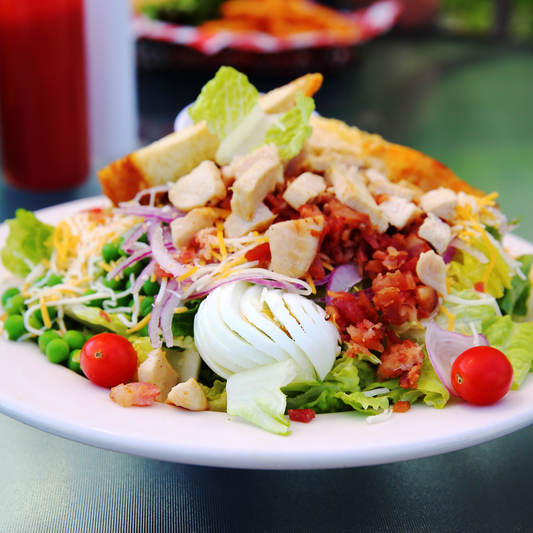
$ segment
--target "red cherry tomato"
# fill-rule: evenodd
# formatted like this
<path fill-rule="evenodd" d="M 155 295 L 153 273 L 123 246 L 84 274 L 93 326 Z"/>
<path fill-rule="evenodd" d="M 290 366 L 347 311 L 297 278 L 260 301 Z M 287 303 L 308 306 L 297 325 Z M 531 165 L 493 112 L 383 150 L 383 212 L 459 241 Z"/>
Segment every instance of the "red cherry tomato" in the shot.
<path fill-rule="evenodd" d="M 454 390 L 465 400 L 473 404 L 485 405 L 493 403 L 504 397 L 510 389 L 513 381 L 513 368 L 508 358 L 500 351 L 494 348 L 485 346 L 477 346 L 469 349 L 462 353 L 454 362 L 452 366 L 451 377 Z"/>
<path fill-rule="evenodd" d="M 80 356 L 80 364 L 83 371 L 87 378 L 97 385 L 110 388 L 129 381 L 134 375 L 137 369 L 137 363 L 138 361 L 136 351 L 128 340 L 121 336 L 113 333 L 101 333 L 89 339 L 83 347 Z"/>

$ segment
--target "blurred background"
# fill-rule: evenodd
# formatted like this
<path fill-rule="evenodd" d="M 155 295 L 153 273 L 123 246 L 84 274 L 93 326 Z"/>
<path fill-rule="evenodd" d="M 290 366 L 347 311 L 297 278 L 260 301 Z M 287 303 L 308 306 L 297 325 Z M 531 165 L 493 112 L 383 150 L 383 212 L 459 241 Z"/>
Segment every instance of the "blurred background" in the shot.
<path fill-rule="evenodd" d="M 113 160 L 171 132 L 176 114 L 193 100 L 221 65 L 231 65 L 247 74 L 260 91 L 268 91 L 310 71 L 323 72 L 324 85 L 315 98 L 318 112 L 425 152 L 453 169 L 461 177 L 484 191 L 500 190 L 500 204 L 509 217 L 524 216 L 518 234 L 533 240 L 533 212 L 528 205 L 533 188 L 533 0 L 323 0 L 319 3 L 308 0 L 52 0 L 4 0 L 0 5 L 0 103 L 3 175 L 0 185 L 0 218 L 11 217 L 18 206 L 34 209 L 100 193 L 95 171 Z M 61 180 L 52 160 L 67 160 L 68 153 L 73 164 Z M 33 155 L 33 170 L 27 170 Z"/>

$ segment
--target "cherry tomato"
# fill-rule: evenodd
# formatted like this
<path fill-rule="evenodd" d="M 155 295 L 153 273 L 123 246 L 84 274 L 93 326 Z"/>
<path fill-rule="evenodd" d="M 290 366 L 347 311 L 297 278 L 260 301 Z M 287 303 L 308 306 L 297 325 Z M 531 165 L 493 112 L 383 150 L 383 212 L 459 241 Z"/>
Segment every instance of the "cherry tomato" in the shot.
<path fill-rule="evenodd" d="M 80 357 L 80 362 L 81 368 L 88 379 L 97 385 L 110 388 L 129 381 L 134 375 L 137 369 L 137 363 L 138 361 L 136 351 L 128 340 L 121 336 L 113 333 L 101 333 L 90 338 L 83 346 Z"/>
<path fill-rule="evenodd" d="M 465 400 L 473 404 L 485 405 L 493 403 L 504 397 L 510 389 L 513 381 L 513 368 L 508 358 L 500 351 L 494 348 L 485 346 L 478 346 L 467 350 L 457 357 L 452 366 L 451 377 L 454 390 Z"/>

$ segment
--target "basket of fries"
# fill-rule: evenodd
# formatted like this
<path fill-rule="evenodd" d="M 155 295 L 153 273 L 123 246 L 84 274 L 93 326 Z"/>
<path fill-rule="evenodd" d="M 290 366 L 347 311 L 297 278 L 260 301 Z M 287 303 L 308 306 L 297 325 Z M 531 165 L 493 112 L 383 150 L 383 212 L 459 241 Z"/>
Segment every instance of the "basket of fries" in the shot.
<path fill-rule="evenodd" d="M 341 12 L 308 0 L 203 0 L 203 13 L 177 12 L 164 6 L 184 6 L 173 0 L 171 4 L 158 0 L 158 5 L 151 9 L 137 10 L 133 23 L 137 41 L 138 67 L 147 69 L 206 72 L 217 70 L 222 65 L 230 65 L 250 74 L 298 74 L 313 69 L 325 72 L 338 72 L 356 58 L 361 44 L 387 31 L 394 25 L 402 9 L 398 0 L 380 0 L 368 7 L 350 12 Z"/>

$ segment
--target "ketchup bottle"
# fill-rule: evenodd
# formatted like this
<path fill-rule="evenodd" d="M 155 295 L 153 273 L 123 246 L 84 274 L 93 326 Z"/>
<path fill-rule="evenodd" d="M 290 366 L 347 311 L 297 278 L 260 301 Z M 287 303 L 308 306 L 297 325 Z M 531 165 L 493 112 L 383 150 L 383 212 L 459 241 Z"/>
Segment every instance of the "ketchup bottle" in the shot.
<path fill-rule="evenodd" d="M 8 182 L 17 187 L 36 190 L 57 189 L 77 186 L 87 178 L 89 171 L 89 152 L 83 21 L 83 0 L 0 0 L 0 125 L 3 171 Z"/>

